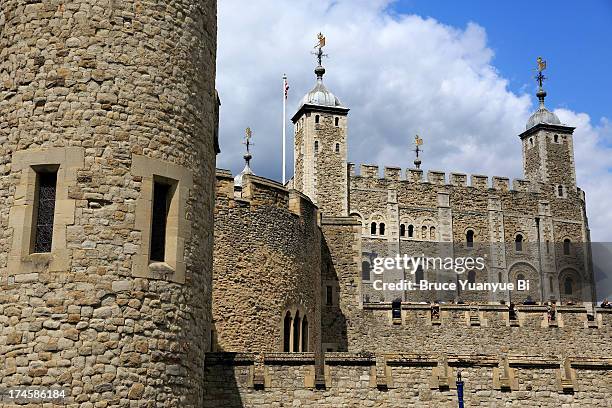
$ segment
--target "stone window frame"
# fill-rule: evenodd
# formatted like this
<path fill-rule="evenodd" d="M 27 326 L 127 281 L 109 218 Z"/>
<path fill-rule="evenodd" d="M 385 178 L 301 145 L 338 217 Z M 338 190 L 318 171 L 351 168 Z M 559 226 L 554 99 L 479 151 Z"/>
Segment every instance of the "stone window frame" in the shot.
<path fill-rule="evenodd" d="M 134 154 L 132 158 L 131 175 L 141 178 L 141 191 L 136 203 L 135 229 L 141 232 L 141 241 L 137 251 L 132 258 L 132 276 L 153 279 L 166 280 L 181 284 L 185 284 L 185 274 L 186 266 L 184 257 L 185 249 L 185 242 L 189 239 L 191 232 L 191 222 L 185 217 L 187 201 L 193 186 L 193 176 L 191 171 L 184 167 L 162 160 Z M 152 220 L 153 188 L 156 181 L 170 182 L 173 187 L 173 193 L 167 216 L 165 262 L 150 262 L 151 224 Z"/>
<path fill-rule="evenodd" d="M 411 241 L 415 240 L 416 224 L 415 220 L 411 217 L 403 216 L 400 219 L 400 221 L 398 229 L 398 234 L 400 238 L 400 240 Z M 401 236 L 401 225 L 405 225 L 405 235 Z M 409 226 L 411 226 L 412 224 L 413 230 L 413 234 L 411 237 L 409 234 Z"/>
<path fill-rule="evenodd" d="M 310 341 L 312 336 L 311 315 L 303 305 L 294 305 L 284 309 L 281 315 L 280 330 L 281 336 L 279 336 L 280 340 L 280 351 L 282 352 L 289 353 L 302 352 L 304 344 L 303 332 L 302 328 L 304 318 L 308 323 L 308 329 L 306 343 L 307 348 L 310 349 Z M 290 318 L 290 322 L 289 339 L 286 338 L 285 333 L 285 318 L 288 314 Z M 298 340 L 295 339 L 295 319 L 297 315 L 300 320 L 298 331 Z M 289 340 L 289 351 L 285 351 L 285 341 Z M 296 342 L 297 341 L 298 350 L 294 350 Z"/>
<path fill-rule="evenodd" d="M 70 252 L 67 246 L 67 226 L 73 225 L 75 221 L 76 199 L 70 198 L 69 191 L 77 184 L 77 171 L 85 167 L 84 156 L 84 147 L 49 147 L 18 151 L 13 154 L 11 166 L 14 173 L 20 172 L 19 181 L 14 192 L 14 201 L 9 212 L 9 228 L 13 230 L 12 241 L 7 264 L 9 283 L 24 281 L 20 275 L 39 273 L 44 271 L 55 272 L 69 271 L 70 263 Z M 36 190 L 37 170 L 47 168 L 57 170 L 56 194 L 55 203 L 51 252 L 45 253 L 32 253 L 34 211 L 36 196 Z"/>
<path fill-rule="evenodd" d="M 567 198 L 567 190 L 565 185 L 563 184 L 557 184 L 555 187 L 555 194 L 557 198 Z M 561 193 L 560 194 L 559 189 L 561 189 Z"/>
<path fill-rule="evenodd" d="M 517 231 L 514 235 L 514 237 L 512 243 L 513 252 L 519 254 L 521 254 L 526 252 L 526 248 L 525 244 L 527 243 L 527 234 L 523 231 Z M 517 250 L 517 239 L 520 234 L 521 238 L 521 250 Z"/>

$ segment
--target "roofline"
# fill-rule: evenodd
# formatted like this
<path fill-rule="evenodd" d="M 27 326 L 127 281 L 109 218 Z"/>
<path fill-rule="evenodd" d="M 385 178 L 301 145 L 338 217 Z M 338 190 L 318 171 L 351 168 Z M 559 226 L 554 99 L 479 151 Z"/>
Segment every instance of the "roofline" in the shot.
<path fill-rule="evenodd" d="M 529 136 L 536 132 L 540 130 L 558 130 L 565 131 L 571 133 L 577 128 L 575 127 L 557 124 L 539 123 L 534 126 L 526 130 L 518 135 L 521 140 L 528 136 Z"/>
<path fill-rule="evenodd" d="M 319 105 L 312 104 L 306 103 L 301 106 L 291 119 L 293 123 L 296 123 L 298 119 L 303 113 L 313 111 L 321 112 L 326 113 L 340 114 L 347 115 L 350 109 L 345 107 L 335 107 Z"/>

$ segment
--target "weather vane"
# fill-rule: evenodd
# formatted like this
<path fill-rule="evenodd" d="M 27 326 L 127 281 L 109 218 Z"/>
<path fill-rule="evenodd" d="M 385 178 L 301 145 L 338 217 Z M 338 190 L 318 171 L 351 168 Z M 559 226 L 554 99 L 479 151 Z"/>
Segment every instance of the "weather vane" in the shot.
<path fill-rule="evenodd" d="M 248 165 L 249 164 L 252 157 L 251 153 L 250 152 L 250 148 L 252 144 L 250 140 L 252 136 L 252 132 L 250 127 L 247 127 L 245 131 L 245 141 L 242 143 L 246 145 L 246 152 L 244 156 L 243 156 Z"/>
<path fill-rule="evenodd" d="M 317 58 L 319 66 L 323 65 L 322 64 L 322 58 L 324 57 L 328 57 L 328 55 L 323 53 L 323 48 L 326 44 L 326 39 L 324 35 L 320 32 L 317 36 L 318 41 L 314 48 L 318 50 L 316 52 L 312 52 L 313 55 L 317 56 Z"/>
<path fill-rule="evenodd" d="M 414 163 L 417 169 L 419 169 L 421 164 L 421 161 L 419 157 L 419 153 L 423 151 L 420 147 L 423 143 L 423 139 L 419 137 L 418 133 L 416 136 L 415 134 L 415 149 L 416 157 L 414 161 Z"/>
<path fill-rule="evenodd" d="M 543 72 L 546 68 L 546 61 L 541 58 L 543 57 L 538 57 L 537 60 L 537 67 L 538 73 L 535 77 L 539 84 L 539 86 L 540 90 L 543 86 L 543 82 L 546 78 L 543 74 Z"/>

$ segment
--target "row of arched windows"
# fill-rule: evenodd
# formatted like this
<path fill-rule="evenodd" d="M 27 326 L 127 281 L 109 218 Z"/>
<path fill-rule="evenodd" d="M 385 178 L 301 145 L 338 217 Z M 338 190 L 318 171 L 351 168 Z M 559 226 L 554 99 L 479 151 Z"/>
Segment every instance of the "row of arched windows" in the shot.
<path fill-rule="evenodd" d="M 299 311 L 296 311 L 294 316 L 290 311 L 287 311 L 284 318 L 283 327 L 283 352 L 304 352 L 308 351 L 309 328 L 307 316 L 301 317 Z"/>
<path fill-rule="evenodd" d="M 381 223 L 372 222 L 370 225 L 370 234 L 373 235 L 377 235 L 384 236 L 385 234 L 385 223 L 381 222 Z"/>
<path fill-rule="evenodd" d="M 400 237 L 416 238 L 425 239 L 436 240 L 436 229 L 433 225 L 429 227 L 424 225 L 420 227 L 420 237 L 414 235 L 418 235 L 416 229 L 412 224 L 407 225 L 405 224 L 400 224 Z"/>
<path fill-rule="evenodd" d="M 416 238 L 436 240 L 436 228 L 433 226 L 430 227 L 424 226 L 421 227 L 421 237 L 416 237 L 415 235 L 416 231 L 414 226 L 411 224 L 408 225 L 404 224 L 400 224 L 400 237 Z M 370 235 L 376 235 L 383 236 L 385 235 L 386 227 L 384 222 L 376 223 L 378 222 L 370 222 Z"/>

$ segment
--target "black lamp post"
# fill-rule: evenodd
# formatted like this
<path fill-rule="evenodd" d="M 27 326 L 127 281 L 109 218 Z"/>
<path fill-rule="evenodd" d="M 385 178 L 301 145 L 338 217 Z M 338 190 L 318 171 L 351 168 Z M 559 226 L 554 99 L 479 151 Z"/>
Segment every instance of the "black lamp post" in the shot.
<path fill-rule="evenodd" d="M 464 408 L 463 392 L 464 382 L 461 378 L 461 372 L 462 371 L 458 370 L 457 375 L 457 379 L 456 384 L 457 388 L 458 406 L 460 408 Z"/>

